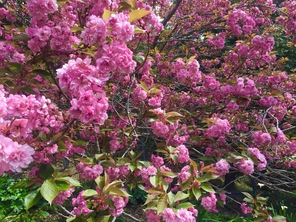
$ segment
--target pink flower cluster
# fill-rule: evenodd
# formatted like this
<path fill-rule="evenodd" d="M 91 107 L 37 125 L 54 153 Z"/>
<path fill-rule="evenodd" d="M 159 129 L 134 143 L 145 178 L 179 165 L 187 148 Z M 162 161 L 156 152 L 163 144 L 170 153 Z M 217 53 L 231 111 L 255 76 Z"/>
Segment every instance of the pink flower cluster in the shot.
<path fill-rule="evenodd" d="M 204 133 L 205 137 L 208 138 L 217 138 L 223 136 L 228 133 L 230 132 L 231 126 L 227 119 L 220 119 L 218 118 L 214 120 L 214 124 L 209 127 Z"/>
<path fill-rule="evenodd" d="M 171 208 L 167 208 L 163 211 L 162 216 L 163 221 L 166 222 L 195 222 L 197 217 L 198 211 L 192 207 L 188 209 L 186 209 L 182 208 L 177 210 L 176 212 Z"/>
<path fill-rule="evenodd" d="M 234 163 L 234 166 L 241 170 L 241 172 L 247 175 L 249 175 L 253 173 L 254 171 L 254 163 L 251 159 L 247 159 L 243 158 L 245 159 L 236 160 Z"/>
<path fill-rule="evenodd" d="M 295 1 L 291 0 L 287 0 L 289 1 L 283 1 L 281 4 L 281 5 L 284 9 L 282 10 L 285 10 L 285 16 L 283 15 L 280 16 L 277 20 L 278 23 L 283 23 L 285 29 L 285 33 L 289 36 L 293 36 L 292 40 L 295 44 L 296 42 L 296 35 L 295 37 L 296 31 L 296 24 L 295 26 L 296 17 L 295 15 L 296 5 Z"/>
<path fill-rule="evenodd" d="M 133 25 L 130 24 L 128 15 L 124 13 L 120 13 L 115 15 L 113 14 L 108 20 L 108 26 L 110 27 L 109 29 L 113 37 L 114 37 L 118 40 L 124 42 L 126 42 L 131 41 L 134 35 L 134 29 Z"/>
<path fill-rule="evenodd" d="M 232 86 L 230 85 L 225 85 L 220 88 L 222 93 L 225 95 L 232 95 L 238 97 L 247 97 L 249 101 L 250 99 L 251 101 L 252 96 L 255 96 L 259 92 L 254 81 L 254 80 L 251 79 L 247 77 L 247 78 L 238 77 L 236 80 L 236 84 Z M 239 58 L 236 53 L 231 52 L 229 57 L 226 57 L 225 60 L 233 62 L 234 62 L 237 60 L 238 63 L 238 58 Z M 232 110 L 237 110 L 239 107 L 237 103 L 232 101 L 230 101 L 228 105 L 229 109 Z M 236 56 L 237 57 L 233 58 L 230 56 L 232 55 L 235 54 Z"/>
<path fill-rule="evenodd" d="M 123 210 L 126 205 L 128 202 L 128 197 L 124 198 L 120 196 L 110 196 L 110 199 L 113 201 L 114 207 L 110 207 L 109 212 L 112 216 L 116 217 L 120 216 L 123 212 L 125 210 Z"/>
<path fill-rule="evenodd" d="M 24 54 L 19 51 L 16 50 L 14 46 L 10 44 L 3 41 L 1 41 L 0 44 L 0 66 L 6 66 L 6 62 L 10 62 L 23 63 L 26 61 L 26 58 Z"/>
<path fill-rule="evenodd" d="M 203 85 L 206 89 L 211 90 L 215 90 L 220 86 L 220 82 L 216 80 L 217 79 L 213 76 L 206 75 L 208 76 L 204 76 L 204 80 Z"/>
<path fill-rule="evenodd" d="M 229 28 L 234 35 L 239 36 L 243 34 L 251 34 L 254 29 L 256 28 L 256 23 L 253 18 L 244 11 L 243 11 L 239 9 L 234 9 L 232 13 L 228 16 L 227 21 Z"/>
<path fill-rule="evenodd" d="M 112 71 L 116 71 L 121 74 L 128 74 L 132 73 L 136 66 L 136 62 L 132 60 L 133 53 L 126 45 L 124 42 L 120 41 L 114 41 L 109 44 L 104 44 L 101 49 L 97 51 L 95 55 L 97 59 L 96 64 L 100 73 L 104 73 L 107 74 Z"/>
<path fill-rule="evenodd" d="M 253 133 L 253 136 L 254 144 L 259 146 L 264 145 L 269 145 L 267 144 L 271 143 L 271 135 L 268 133 L 264 133 L 260 130 L 261 131 L 257 131 Z"/>
<path fill-rule="evenodd" d="M 169 136 L 169 127 L 161 121 L 154 121 L 151 125 L 152 132 L 157 136 L 159 137 L 166 138 Z"/>
<path fill-rule="evenodd" d="M 1 175 L 6 172 L 21 172 L 22 169 L 28 167 L 28 166 L 33 160 L 32 156 L 35 152 L 33 148 L 26 144 L 22 145 L 16 142 L 15 142 L 9 138 L 2 135 L 0 135 L 0 175 Z"/>
<path fill-rule="evenodd" d="M 218 161 L 215 165 L 216 174 L 220 176 L 227 175 L 225 174 L 229 173 L 230 165 L 225 159 L 222 159 Z"/>
<path fill-rule="evenodd" d="M 77 197 L 78 198 L 72 198 L 72 206 L 74 206 L 72 213 L 73 214 L 77 216 L 83 215 L 87 215 L 90 211 L 90 210 L 87 206 L 86 200 L 84 199 L 83 194 L 84 191 L 81 191 Z"/>
<path fill-rule="evenodd" d="M 156 156 L 152 154 L 151 159 L 151 163 L 152 161 L 153 166 L 157 168 L 163 165 L 164 163 L 164 161 L 162 157 L 158 156 Z"/>
<path fill-rule="evenodd" d="M 59 193 L 57 197 L 56 196 L 52 203 L 56 205 L 62 205 L 65 201 L 69 199 L 74 191 L 74 188 L 72 187 L 71 186 L 69 190 L 61 191 Z"/>
<path fill-rule="evenodd" d="M 135 103 L 138 103 L 144 101 L 147 97 L 147 93 L 146 91 L 141 88 L 143 87 L 137 86 L 133 93 L 133 99 Z"/>
<path fill-rule="evenodd" d="M 253 209 L 252 211 L 252 208 L 247 206 L 247 202 L 246 204 L 245 202 L 241 204 L 241 209 L 244 214 L 248 214 L 252 213 Z"/>
<path fill-rule="evenodd" d="M 226 35 L 226 33 L 224 32 L 220 33 L 215 37 L 213 37 L 211 36 L 207 41 L 208 45 L 210 46 L 214 46 L 218 49 L 223 49 L 224 47 Z"/>
<path fill-rule="evenodd" d="M 251 66 L 251 65 L 259 67 L 266 64 L 267 63 L 273 63 L 276 59 L 274 55 L 269 55 L 272 50 L 275 43 L 274 37 L 270 36 L 266 36 L 256 35 L 256 37 L 255 35 L 251 41 L 252 45 L 252 46 L 248 53 L 248 65 Z"/>
<path fill-rule="evenodd" d="M 216 208 L 217 199 L 214 193 L 212 192 L 210 192 L 210 196 L 204 197 L 202 198 L 201 203 L 201 204 L 204 208 L 205 209 L 210 212 L 217 213 L 218 213 L 218 210 Z"/>
<path fill-rule="evenodd" d="M 51 100 L 47 99 L 43 96 L 41 97 L 37 97 L 34 95 L 26 96 L 22 95 L 16 95 L 10 94 L 7 98 L 6 95 L 7 93 L 4 89 L 2 85 L 0 85 L 0 100 L 1 104 L 0 113 L 0 129 L 3 134 L 9 135 L 14 138 L 27 138 L 31 136 L 30 133 L 34 130 L 38 130 L 46 133 L 53 132 L 57 132 L 63 125 L 63 119 L 61 114 L 56 106 L 52 104 Z"/>
<path fill-rule="evenodd" d="M 101 189 L 97 187 L 96 190 L 98 194 L 98 195 L 93 196 L 93 198 L 90 202 L 92 203 L 92 209 L 96 210 L 97 211 L 105 211 L 108 209 L 109 214 L 110 214 L 115 217 L 116 217 L 120 216 L 123 212 L 124 207 L 125 207 L 128 202 L 129 198 L 128 197 L 124 197 L 112 195 L 107 194 L 103 193 Z M 114 203 L 112 204 L 110 204 L 110 202 L 105 200 L 110 200 Z"/>
<path fill-rule="evenodd" d="M 248 153 L 249 153 L 253 155 L 258 159 L 259 163 L 257 165 L 257 169 L 261 171 L 265 169 L 267 164 L 267 161 L 264 155 L 262 154 L 258 148 L 248 148 Z"/>
<path fill-rule="evenodd" d="M 145 30 L 153 35 L 159 35 L 164 28 L 162 23 L 161 22 L 158 18 L 156 14 L 153 12 L 152 7 L 148 5 L 141 1 L 140 0 L 137 4 L 138 8 L 139 8 L 151 11 L 148 15 L 144 17 L 139 21 L 136 22 L 140 22 L 140 26 L 143 26 Z"/>
<path fill-rule="evenodd" d="M 82 39 L 83 37 L 83 42 L 86 44 L 94 45 L 98 44 L 101 45 L 105 43 L 106 39 L 107 36 L 111 36 L 116 38 L 119 41 L 125 42 L 130 41 L 133 37 L 134 33 L 134 29 L 132 25 L 128 22 L 129 18 L 126 14 L 122 13 L 121 13 L 114 15 L 114 14 L 106 21 L 99 17 L 94 15 L 89 16 L 89 20 L 86 24 L 86 27 L 81 34 Z"/>
<path fill-rule="evenodd" d="M 226 194 L 222 194 L 224 193 L 220 194 L 219 195 L 219 196 L 224 205 L 226 204 L 226 198 L 227 198 Z"/>
<path fill-rule="evenodd" d="M 103 89 L 105 84 L 108 79 L 108 74 L 100 73 L 98 69 L 94 66 L 90 65 L 91 61 L 89 58 L 82 60 L 78 58 L 77 60 L 71 60 L 60 69 L 57 70 L 57 75 L 61 88 L 68 91 L 68 94 L 72 96 L 71 104 L 72 106 L 70 110 L 71 116 L 74 118 L 76 118 L 85 123 L 92 121 L 102 125 L 107 117 L 108 102 Z"/>
<path fill-rule="evenodd" d="M 263 97 L 259 100 L 259 104 L 264 107 L 268 107 L 267 108 L 278 104 L 279 102 L 277 98 L 276 100 L 276 98 L 272 96 L 267 96 L 269 97 Z"/>
<path fill-rule="evenodd" d="M 39 20 L 41 20 L 48 17 L 47 16 L 48 14 L 53 13 L 58 10 L 58 5 L 56 0 L 29 0 L 25 2 L 28 4 L 26 4 L 31 16 L 36 18 Z"/>
<path fill-rule="evenodd" d="M 49 41 L 51 49 L 55 51 L 65 51 L 70 50 L 72 49 L 72 45 L 75 44 L 79 43 L 79 40 L 74 36 L 72 34 L 69 24 L 65 22 L 60 22 L 60 23 L 56 25 L 51 21 L 47 23 L 49 24 L 44 25 L 40 25 L 40 28 L 36 23 L 34 26 L 26 28 L 26 34 L 31 38 L 28 42 L 28 47 L 34 52 L 40 52 L 42 48 L 44 48 L 48 43 Z"/>
<path fill-rule="evenodd" d="M 181 170 L 179 174 L 178 172 L 178 183 L 183 183 L 189 179 L 191 177 L 189 176 L 193 176 L 195 175 L 191 175 L 190 171 L 189 173 L 190 167 L 191 166 L 188 165 L 184 166 Z"/>
<path fill-rule="evenodd" d="M 234 90 L 233 93 L 235 95 L 241 96 L 245 96 L 249 98 L 252 96 L 256 95 L 258 91 L 255 85 L 255 83 L 252 79 L 248 78 L 237 78 L 237 82 L 234 88 L 232 89 Z"/>
<path fill-rule="evenodd" d="M 53 158 L 53 154 L 57 153 L 58 149 L 58 148 L 57 144 L 52 145 L 54 146 L 49 147 L 45 147 L 43 150 L 36 152 L 35 153 L 33 156 L 35 162 L 38 163 L 52 163 Z"/>
<path fill-rule="evenodd" d="M 84 30 L 82 31 L 81 36 L 83 40 L 83 43 L 93 45 L 97 44 L 101 44 L 105 42 L 106 38 L 107 27 L 105 21 L 101 18 L 97 16 L 93 15 L 92 14 L 89 18 L 89 19 Z"/>
<path fill-rule="evenodd" d="M 187 163 L 190 161 L 189 152 L 187 148 L 183 145 L 181 145 L 176 148 L 178 149 L 174 151 L 173 154 L 176 154 L 178 156 L 177 159 L 178 163 L 182 164 Z"/>
<path fill-rule="evenodd" d="M 150 166 L 146 168 L 147 167 L 145 167 L 141 169 L 141 173 L 140 173 L 143 180 L 146 184 L 150 184 L 149 179 L 150 176 L 152 176 L 156 175 L 157 171 L 157 170 L 154 166 Z"/>
<path fill-rule="evenodd" d="M 285 148 L 282 152 L 282 154 L 288 156 L 292 156 L 296 154 L 296 143 L 295 141 L 291 142 L 293 141 L 288 141 L 287 144 L 287 148 Z"/>
<path fill-rule="evenodd" d="M 98 164 L 91 167 L 88 165 L 81 162 L 77 165 L 77 170 L 79 174 L 80 178 L 89 180 L 93 180 L 96 179 L 99 175 L 103 173 L 103 168 L 102 166 Z"/>
<path fill-rule="evenodd" d="M 106 171 L 112 181 L 113 180 L 120 178 L 121 179 L 128 175 L 130 172 L 129 163 L 115 167 L 108 167 L 107 166 Z"/>
<path fill-rule="evenodd" d="M 201 81 L 201 71 L 199 70 L 200 66 L 200 65 L 196 59 L 191 60 L 186 66 L 182 59 L 178 59 L 175 64 L 175 68 L 176 76 L 177 80 L 181 83 L 186 84 L 191 86 L 193 84 Z"/>
<path fill-rule="evenodd" d="M 70 157 L 74 155 L 75 154 L 79 154 L 81 155 L 85 153 L 85 149 L 84 149 L 81 147 L 77 147 L 75 146 L 71 143 L 67 141 L 64 142 L 64 143 L 67 149 L 62 151 L 59 151 L 59 152 L 55 154 L 55 158 L 60 159 L 62 159 L 66 157 Z"/>
<path fill-rule="evenodd" d="M 155 210 L 153 210 L 150 209 L 146 211 L 146 216 L 147 222 L 160 222 L 161 216 L 160 218 L 160 214 L 159 216 Z"/>

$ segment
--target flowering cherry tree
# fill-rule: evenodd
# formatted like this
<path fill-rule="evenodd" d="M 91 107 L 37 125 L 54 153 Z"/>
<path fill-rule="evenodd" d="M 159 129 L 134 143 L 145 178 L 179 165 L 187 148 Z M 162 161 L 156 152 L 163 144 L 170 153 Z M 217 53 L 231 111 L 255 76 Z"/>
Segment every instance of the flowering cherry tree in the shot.
<path fill-rule="evenodd" d="M 289 192 L 296 185 L 292 170 L 296 168 L 296 141 L 294 135 L 296 109 L 295 100 L 295 75 L 292 70 L 285 71 L 286 59 L 277 55 L 275 37 L 288 38 L 290 47 L 296 47 L 296 1 L 286 0 L 277 6 L 272 0 L 233 1 L 229 0 L 101 0 L 9 0 L 0 2 L 0 76 L 0 174 L 26 171 L 29 178 L 14 187 L 30 186 L 31 191 L 24 200 L 27 211 L 43 198 L 50 204 L 60 206 L 68 221 L 85 221 L 91 218 L 100 221 L 107 221 L 122 215 L 130 197 L 126 189 L 140 188 L 147 193 L 145 208 L 147 221 L 195 221 L 198 214 L 197 205 L 210 212 L 217 213 L 220 206 L 227 204 L 225 177 L 231 172 L 249 176 L 273 189 Z M 271 217 L 265 207 L 266 199 L 246 193 L 246 197 L 241 205 L 242 212 L 254 215 L 254 221 L 286 221 L 281 216 Z M 63 205 L 69 199 L 72 205 L 66 209 Z"/>

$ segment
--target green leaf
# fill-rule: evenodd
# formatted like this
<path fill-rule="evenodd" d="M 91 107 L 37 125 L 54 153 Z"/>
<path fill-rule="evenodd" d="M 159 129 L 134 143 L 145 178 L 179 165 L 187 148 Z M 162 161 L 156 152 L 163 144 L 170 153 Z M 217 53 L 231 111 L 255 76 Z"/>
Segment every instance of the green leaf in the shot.
<path fill-rule="evenodd" d="M 160 197 L 157 204 L 157 214 L 158 214 L 162 213 L 167 206 L 166 199 L 166 198 L 164 195 Z"/>
<path fill-rule="evenodd" d="M 200 200 L 199 199 L 201 196 L 202 195 L 201 190 L 195 187 L 194 188 L 193 186 L 192 191 L 196 199 L 196 200 Z"/>
<path fill-rule="evenodd" d="M 45 180 L 51 178 L 53 173 L 54 173 L 54 168 L 50 165 L 52 164 L 42 164 L 40 168 L 39 169 L 39 174 L 40 178 Z"/>
<path fill-rule="evenodd" d="M 70 176 L 75 174 L 76 172 L 77 174 L 77 171 L 73 169 L 68 169 L 70 170 L 65 170 L 62 172 L 60 172 L 58 177 Z"/>
<path fill-rule="evenodd" d="M 183 190 L 184 190 L 188 189 L 189 185 L 190 187 L 192 183 L 192 179 L 189 178 L 188 180 L 181 184 L 182 191 Z"/>
<path fill-rule="evenodd" d="M 76 218 L 76 216 L 69 218 L 66 219 L 66 222 L 71 222 L 75 220 Z"/>
<path fill-rule="evenodd" d="M 71 32 L 74 33 L 79 32 L 79 33 L 84 29 L 82 27 L 76 26 L 78 27 L 73 27 L 71 28 Z"/>
<path fill-rule="evenodd" d="M 34 70 L 31 72 L 42 75 L 43 76 L 51 76 L 51 75 L 48 71 L 40 69 L 35 69 L 37 70 Z"/>
<path fill-rule="evenodd" d="M 113 12 L 108 10 L 104 8 L 104 12 L 102 16 L 102 19 L 105 20 L 109 19 L 113 13 Z"/>
<path fill-rule="evenodd" d="M 88 190 L 83 191 L 83 195 L 82 196 L 88 197 L 97 195 L 98 194 L 96 190 L 90 189 L 86 189 Z"/>
<path fill-rule="evenodd" d="M 74 146 L 84 146 L 88 144 L 88 142 L 81 140 L 74 140 L 76 141 L 72 142 Z"/>
<path fill-rule="evenodd" d="M 281 216 L 277 215 L 273 217 L 272 220 L 276 222 L 286 222 L 287 221 L 285 217 L 283 216 Z"/>
<path fill-rule="evenodd" d="M 70 0 L 57 0 L 58 7 L 59 5 L 60 7 L 69 1 Z M 81 0 L 78 0 L 78 2 L 81 2 Z M 68 222 L 68 221 L 67 220 L 67 222 Z"/>
<path fill-rule="evenodd" d="M 242 192 L 247 198 L 252 199 L 253 199 L 253 196 L 250 194 L 246 192 Z"/>
<path fill-rule="evenodd" d="M 175 200 L 174 201 L 176 202 L 182 200 L 183 200 L 189 197 L 189 194 L 185 194 L 184 192 L 180 191 L 179 190 L 175 196 Z"/>
<path fill-rule="evenodd" d="M 130 12 L 129 16 L 130 18 L 129 17 L 129 22 L 132 22 L 136 20 L 140 19 L 145 16 L 151 13 L 149 12 L 151 11 L 140 9 L 138 10 L 134 10 Z"/>
<path fill-rule="evenodd" d="M 165 114 L 166 119 L 167 118 L 172 117 L 182 117 L 184 116 L 177 112 L 172 111 L 174 112 L 169 112 Z"/>
<path fill-rule="evenodd" d="M 1 76 L 7 76 L 7 74 L 13 74 L 12 70 L 11 70 L 7 67 L 0 67 L 0 72 Z"/>
<path fill-rule="evenodd" d="M 68 150 L 68 149 L 64 142 L 60 140 L 57 144 L 58 146 L 58 152 L 59 152 L 63 151 Z"/>
<path fill-rule="evenodd" d="M 36 94 L 36 92 L 31 88 L 26 86 L 26 87 L 21 88 L 22 91 L 26 93 L 32 94 Z"/>
<path fill-rule="evenodd" d="M 142 34 L 146 32 L 145 30 L 138 28 L 140 27 L 134 26 L 134 34 Z"/>
<path fill-rule="evenodd" d="M 60 177 L 62 178 L 57 178 L 54 180 L 60 181 L 64 181 L 69 183 L 76 187 L 77 186 L 81 186 L 79 181 L 77 181 L 77 180 L 70 177 Z"/>
<path fill-rule="evenodd" d="M 110 161 L 108 160 L 103 160 L 98 163 L 101 165 L 107 167 L 116 167 L 116 165 Z"/>
<path fill-rule="evenodd" d="M 103 192 L 108 191 L 109 188 L 112 187 L 117 187 L 119 184 L 121 187 L 122 183 L 123 182 L 116 180 L 118 181 L 114 181 L 110 183 L 106 186 L 104 187 Z"/>
<path fill-rule="evenodd" d="M 132 162 L 129 166 L 129 167 L 132 172 L 136 169 L 137 169 L 137 165 L 133 163 Z"/>
<path fill-rule="evenodd" d="M 98 186 L 101 190 L 103 189 L 105 185 L 104 181 L 104 177 L 100 176 L 97 176 L 99 177 L 95 179 L 95 181 Z"/>
<path fill-rule="evenodd" d="M 38 202 L 41 198 L 40 189 L 36 189 L 38 190 L 35 190 L 27 194 L 24 200 L 25 209 L 28 210 Z"/>
<path fill-rule="evenodd" d="M 61 191 L 65 191 L 70 189 L 70 186 L 67 182 L 63 181 L 55 181 L 55 183 L 57 186 L 60 192 Z"/>
<path fill-rule="evenodd" d="M 202 183 L 200 186 L 202 189 L 208 192 L 215 192 L 211 185 L 207 183 Z"/>
<path fill-rule="evenodd" d="M 91 165 L 94 164 L 94 159 L 92 158 L 76 158 L 75 160 L 79 161 L 85 164 Z"/>
<path fill-rule="evenodd" d="M 9 69 L 15 72 L 15 73 L 19 73 L 21 69 L 23 66 L 22 64 L 14 62 L 9 62 L 7 63 L 9 68 Z"/>
<path fill-rule="evenodd" d="M 116 187 L 109 187 L 108 190 L 110 193 L 109 193 L 110 195 L 114 194 L 119 196 L 126 197 L 130 196 L 127 192 Z"/>
<path fill-rule="evenodd" d="M 51 180 L 48 179 L 44 181 L 41 187 L 41 191 L 40 189 L 41 194 L 45 200 L 46 200 L 51 204 L 55 197 L 58 195 L 59 191 L 59 190 L 56 184 Z"/>
<path fill-rule="evenodd" d="M 150 194 L 148 195 L 146 200 L 144 204 L 145 205 L 146 205 L 152 201 L 157 199 L 156 198 L 160 195 L 156 193 L 154 194 Z"/>
<path fill-rule="evenodd" d="M 246 197 L 246 198 L 243 199 L 244 202 L 250 203 L 254 203 L 254 200 Z"/>
<path fill-rule="evenodd" d="M 182 203 L 177 206 L 176 209 L 183 209 L 181 208 L 187 209 L 194 206 L 193 204 L 186 202 L 188 203 Z"/>
<path fill-rule="evenodd" d="M 18 182 L 9 188 L 12 189 L 18 189 L 27 187 L 29 184 L 35 181 L 36 181 L 35 177 L 34 179 L 24 180 Z"/>
<path fill-rule="evenodd" d="M 23 34 L 24 35 L 17 35 L 13 37 L 13 40 L 22 41 L 26 41 L 30 40 L 30 36 L 29 38 L 28 36 Z"/>
<path fill-rule="evenodd" d="M 120 9 L 120 11 L 128 11 L 132 9 L 132 6 L 128 3 L 124 1 L 126 0 L 124 0 L 119 3 Z"/>
<path fill-rule="evenodd" d="M 15 83 L 10 80 L 7 80 L 3 83 L 6 85 L 10 87 L 14 87 L 15 85 L 13 84 Z"/>
<path fill-rule="evenodd" d="M 263 205 L 265 205 L 267 202 L 267 198 L 262 197 L 258 197 L 256 198 L 257 202 L 258 202 Z"/>
<path fill-rule="evenodd" d="M 208 173 L 204 175 L 201 177 L 196 179 L 200 182 L 209 182 L 207 181 L 212 180 L 217 178 L 220 176 L 210 173 Z"/>
<path fill-rule="evenodd" d="M 145 61 L 145 57 L 143 56 L 133 56 L 133 59 L 137 61 L 139 63 L 143 63 Z"/>
<path fill-rule="evenodd" d="M 99 217 L 96 221 L 97 222 L 108 222 L 110 218 L 111 215 L 103 215 Z"/>
<path fill-rule="evenodd" d="M 149 179 L 150 183 L 155 187 L 157 187 L 159 183 L 159 178 L 156 174 L 155 176 L 151 176 Z"/>
<path fill-rule="evenodd" d="M 173 172 L 169 171 L 164 171 L 160 170 L 160 174 L 163 176 L 170 177 L 171 178 L 175 178 L 176 176 Z"/>
<path fill-rule="evenodd" d="M 174 201 L 175 203 L 175 198 L 173 193 L 171 191 L 168 193 L 168 197 L 169 205 L 172 206 L 173 206 Z"/>

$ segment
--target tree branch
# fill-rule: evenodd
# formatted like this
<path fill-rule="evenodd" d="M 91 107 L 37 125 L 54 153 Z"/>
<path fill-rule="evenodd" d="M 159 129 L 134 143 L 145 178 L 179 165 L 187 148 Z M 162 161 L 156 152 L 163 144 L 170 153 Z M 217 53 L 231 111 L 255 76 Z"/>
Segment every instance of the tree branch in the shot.
<path fill-rule="evenodd" d="M 164 19 L 162 22 L 163 26 L 164 26 L 164 28 L 167 23 L 175 13 L 180 5 L 182 1 L 183 0 L 177 0 L 177 1 L 174 7 Z M 155 48 L 156 45 L 160 35 L 156 36 L 155 36 L 153 41 L 152 48 Z"/>

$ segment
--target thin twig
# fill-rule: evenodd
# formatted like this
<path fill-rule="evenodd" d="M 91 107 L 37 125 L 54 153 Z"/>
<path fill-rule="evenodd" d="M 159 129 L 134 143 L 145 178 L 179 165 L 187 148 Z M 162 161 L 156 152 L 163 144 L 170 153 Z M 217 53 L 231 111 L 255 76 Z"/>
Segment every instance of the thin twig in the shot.
<path fill-rule="evenodd" d="M 135 221 L 139 222 L 143 221 L 141 220 L 136 218 L 130 214 L 129 214 L 125 212 L 123 212 L 124 215 L 129 217 Z"/>
<path fill-rule="evenodd" d="M 61 205 L 58 206 L 65 212 L 71 216 L 76 216 L 73 214 L 64 207 Z"/>
<path fill-rule="evenodd" d="M 162 22 L 162 23 L 164 27 L 167 23 L 175 13 L 180 5 L 182 1 L 183 0 L 177 0 L 177 1 L 174 7 L 164 19 Z M 156 36 L 155 36 L 153 41 L 152 48 L 156 48 L 155 47 L 160 36 L 160 35 Z"/>

